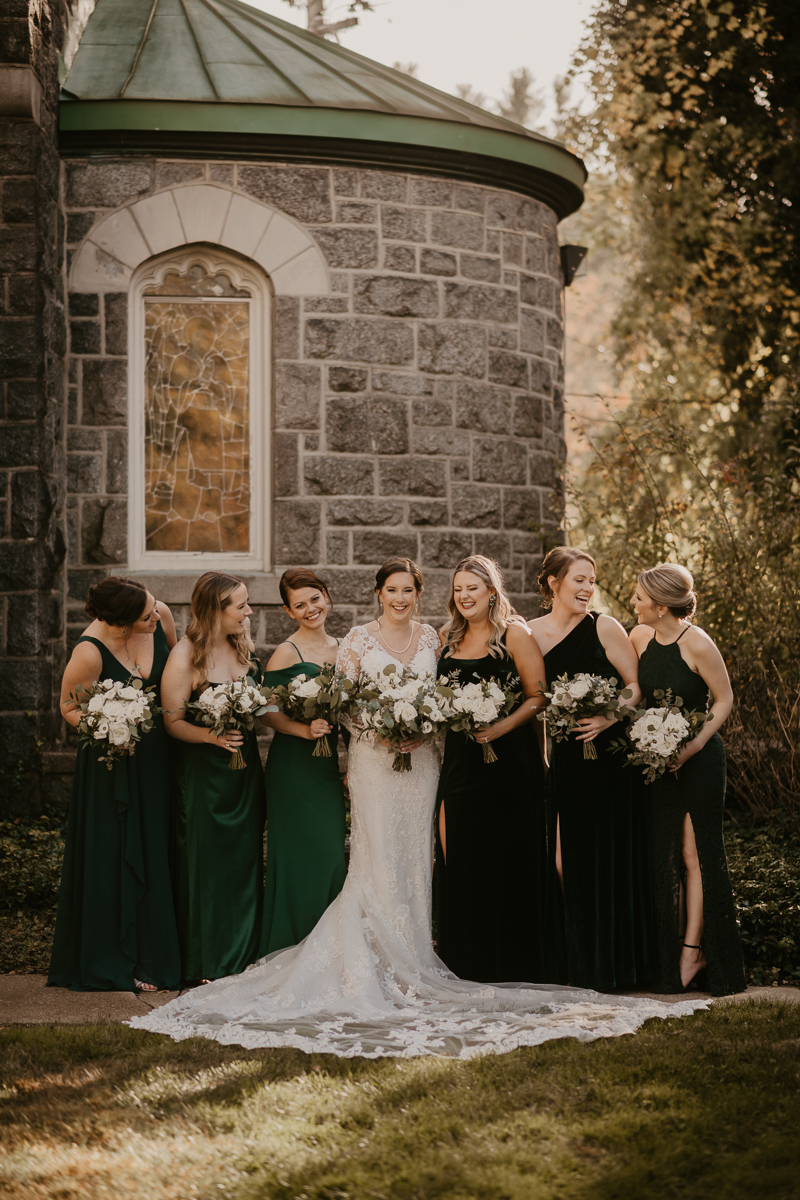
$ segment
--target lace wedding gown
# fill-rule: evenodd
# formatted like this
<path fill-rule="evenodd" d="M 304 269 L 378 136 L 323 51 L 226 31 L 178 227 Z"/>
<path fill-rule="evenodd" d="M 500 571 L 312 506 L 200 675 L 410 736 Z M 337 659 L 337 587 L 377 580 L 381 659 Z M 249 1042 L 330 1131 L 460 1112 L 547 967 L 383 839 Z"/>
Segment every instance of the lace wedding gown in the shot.
<path fill-rule="evenodd" d="M 365 736 L 354 735 L 350 745 L 348 774 L 352 804 L 351 859 L 345 887 L 304 942 L 258 961 L 240 975 L 224 978 L 197 988 L 129 1024 L 180 1040 L 196 1036 L 248 1047 L 290 1047 L 348 1057 L 444 1055 L 466 1058 L 565 1037 L 588 1040 L 634 1032 L 648 1017 L 684 1015 L 707 1003 L 687 1000 L 674 1005 L 549 985 L 483 985 L 457 979 L 434 954 L 430 931 L 433 816 L 439 769 L 437 750 L 428 743 L 413 752 L 411 772 L 394 773 L 391 754 Z M 338 664 L 354 679 L 360 663 L 372 672 L 392 662 L 401 666 L 363 626 L 350 631 L 339 650 Z M 408 665 L 418 672 L 435 670 L 438 636 L 430 626 L 423 626 L 416 650 Z"/>

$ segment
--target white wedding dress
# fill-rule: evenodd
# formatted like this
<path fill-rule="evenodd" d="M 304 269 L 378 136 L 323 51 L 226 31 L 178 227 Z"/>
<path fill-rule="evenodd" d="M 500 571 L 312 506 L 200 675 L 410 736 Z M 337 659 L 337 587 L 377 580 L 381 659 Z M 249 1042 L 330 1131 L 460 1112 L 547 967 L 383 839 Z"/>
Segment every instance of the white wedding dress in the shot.
<path fill-rule="evenodd" d="M 431 743 L 414 750 L 410 773 L 393 772 L 391 752 L 355 734 L 350 742 L 348 777 L 352 804 L 351 858 L 345 887 L 304 942 L 254 963 L 244 973 L 200 986 L 129 1024 L 180 1039 L 198 1036 L 247 1047 L 291 1047 L 346 1057 L 444 1055 L 467 1058 L 567 1036 L 585 1040 L 631 1033 L 650 1017 L 685 1015 L 708 1002 L 694 1000 L 672 1004 L 550 985 L 487 985 L 458 980 L 434 953 L 430 932 L 433 822 L 440 758 Z M 342 642 L 337 663 L 354 678 L 361 661 L 371 672 L 395 661 L 364 627 L 355 627 Z M 418 672 L 435 670 L 439 639 L 432 627 L 424 625 L 410 666 Z"/>

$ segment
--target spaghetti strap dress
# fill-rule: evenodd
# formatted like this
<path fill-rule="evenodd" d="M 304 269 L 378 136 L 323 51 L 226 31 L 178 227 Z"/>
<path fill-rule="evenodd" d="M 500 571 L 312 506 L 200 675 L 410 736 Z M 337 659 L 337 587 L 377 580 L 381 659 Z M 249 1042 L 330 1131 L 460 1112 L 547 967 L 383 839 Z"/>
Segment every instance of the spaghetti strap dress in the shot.
<path fill-rule="evenodd" d="M 231 754 L 213 744 L 175 741 L 177 763 L 174 860 L 176 909 L 184 981 L 195 981 L 240 973 L 259 956 L 263 891 L 263 836 L 265 820 L 264 782 L 255 728 L 244 736 L 242 751 L 247 767 L 239 770 L 230 769 Z M 263 673 L 257 663 L 248 672 L 248 678 L 259 684 Z M 196 720 L 195 713 L 186 712 L 186 720 Z M 194 701 L 200 693 L 199 688 L 190 695 Z"/>
<path fill-rule="evenodd" d="M 634 786 L 633 772 L 626 766 L 624 756 L 611 751 L 609 743 L 621 734 L 619 724 L 601 732 L 594 741 L 597 759 L 584 759 L 583 744 L 573 736 L 552 744 L 547 798 L 548 828 L 547 929 L 551 980 L 604 991 L 638 985 L 655 977 L 652 912 L 649 888 L 646 823 Z M 585 673 L 618 679 L 620 675 L 606 655 L 597 631 L 596 614 L 588 613 L 544 658 L 548 691 L 557 677 Z M 558 879 L 555 857 L 557 829 L 560 835 L 563 886 Z"/>
<path fill-rule="evenodd" d="M 77 754 L 68 819 L 64 862 L 59 894 L 55 935 L 47 983 L 75 991 L 112 990 L 131 991 L 136 980 L 168 989 L 178 989 L 182 976 L 169 866 L 170 790 L 170 747 L 161 716 L 154 717 L 152 730 L 142 734 L 134 755 L 117 759 L 111 771 L 97 760 L 101 752 L 96 746 L 80 745 Z M 128 683 L 132 675 L 101 641 L 88 635 L 77 640 L 94 644 L 102 656 L 101 678 Z M 159 622 L 154 633 L 154 660 L 144 686 L 159 685 L 168 654 L 167 639 Z"/>
<path fill-rule="evenodd" d="M 649 785 L 641 784 L 649 823 L 649 844 L 657 958 L 657 991 L 672 994 L 683 991 L 679 970 L 682 935 L 682 838 L 685 815 L 691 817 L 702 876 L 704 930 L 702 940 L 707 966 L 697 977 L 698 986 L 714 995 L 730 995 L 746 990 L 746 983 L 734 901 L 728 870 L 722 830 L 726 784 L 726 761 L 723 740 L 716 732 L 699 752 L 684 763 L 677 774 L 666 772 Z M 688 710 L 706 711 L 710 694 L 706 682 L 683 660 L 678 641 L 663 645 L 653 636 L 641 656 L 638 676 L 648 707 L 657 704 L 654 691 L 670 689 Z"/>
<path fill-rule="evenodd" d="M 482 746 L 459 732 L 447 731 L 438 789 L 435 822 L 435 915 L 439 956 L 456 976 L 479 982 L 546 982 L 543 933 L 546 859 L 544 770 L 535 731 L 530 721 L 491 743 L 498 762 L 484 763 Z M 457 674 L 460 683 L 495 677 L 504 687 L 517 671 L 510 655 L 501 659 L 488 655 L 475 661 L 442 656 L 438 665 L 438 676 Z M 445 805 L 446 862 L 439 835 L 439 810 Z"/>
<path fill-rule="evenodd" d="M 338 726 L 328 735 L 331 757 L 313 757 L 315 742 L 276 730 L 268 752 L 265 773 L 267 816 L 267 853 L 261 945 L 261 956 L 298 944 L 307 936 L 342 889 L 346 874 L 345 849 L 346 818 L 343 786 L 338 763 Z M 300 673 L 313 678 L 321 669 L 314 663 L 303 661 L 299 649 L 290 641 L 300 661 L 288 667 L 264 673 L 265 687 L 286 685 Z"/>

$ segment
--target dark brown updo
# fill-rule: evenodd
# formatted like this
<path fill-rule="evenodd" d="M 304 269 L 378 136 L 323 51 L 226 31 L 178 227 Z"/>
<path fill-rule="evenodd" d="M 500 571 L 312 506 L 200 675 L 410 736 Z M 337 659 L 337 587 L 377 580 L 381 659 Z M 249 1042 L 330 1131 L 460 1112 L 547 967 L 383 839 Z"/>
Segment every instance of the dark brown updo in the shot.
<path fill-rule="evenodd" d="M 551 576 L 555 578 L 558 584 L 565 577 L 573 563 L 584 560 L 591 564 L 593 571 L 596 567 L 595 560 L 587 553 L 576 548 L 565 546 L 561 546 L 551 549 L 545 556 L 538 579 L 539 587 L 545 600 L 545 605 L 552 605 L 554 593 L 548 581 Z"/>
<path fill-rule="evenodd" d="M 85 608 L 90 617 L 115 626 L 131 625 L 143 615 L 147 600 L 147 589 L 144 584 L 132 578 L 112 575 L 89 587 L 88 597 Z"/>
<path fill-rule="evenodd" d="M 679 619 L 691 618 L 695 614 L 697 600 L 693 587 L 693 577 L 685 567 L 672 563 L 660 563 L 656 567 L 640 572 L 637 582 L 655 604 L 665 606 L 672 615 Z"/>
<path fill-rule="evenodd" d="M 285 570 L 279 582 L 279 590 L 282 602 L 288 609 L 290 605 L 289 591 L 298 591 L 303 588 L 313 588 L 321 591 L 332 605 L 330 594 L 327 584 L 309 568 L 298 567 Z"/>
<path fill-rule="evenodd" d="M 392 557 L 384 562 L 376 574 L 375 581 L 375 593 L 379 592 L 390 576 L 396 573 L 408 573 L 412 575 L 417 596 L 423 591 L 423 577 L 420 569 L 414 561 L 408 558 L 400 557 Z"/>

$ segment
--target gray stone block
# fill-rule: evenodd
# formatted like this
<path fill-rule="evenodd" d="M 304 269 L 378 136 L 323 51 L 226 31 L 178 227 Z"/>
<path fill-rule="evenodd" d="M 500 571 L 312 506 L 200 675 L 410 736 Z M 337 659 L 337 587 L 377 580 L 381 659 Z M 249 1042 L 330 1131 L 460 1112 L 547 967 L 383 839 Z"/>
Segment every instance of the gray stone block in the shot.
<path fill-rule="evenodd" d="M 482 217 L 455 212 L 432 212 L 431 217 L 431 241 L 438 245 L 469 250 L 482 251 L 484 247 L 484 222 Z"/>
<path fill-rule="evenodd" d="M 100 323 L 95 320 L 72 320 L 70 324 L 70 352 L 75 355 L 95 355 L 101 353 Z"/>
<path fill-rule="evenodd" d="M 501 492 L 499 487 L 468 485 L 457 484 L 452 486 L 453 524 L 463 528 L 500 528 L 502 515 Z"/>
<path fill-rule="evenodd" d="M 348 196 L 358 196 L 359 171 L 334 168 L 332 172 L 334 190 L 337 195 Z"/>
<path fill-rule="evenodd" d="M 330 277 L 331 292 L 339 294 L 349 294 L 350 288 L 350 275 L 346 272 L 331 272 Z"/>
<path fill-rule="evenodd" d="M 315 455 L 308 455 L 304 458 L 303 467 L 306 493 L 317 495 L 372 495 L 374 491 L 374 464 L 372 459 L 354 457 Z"/>
<path fill-rule="evenodd" d="M 315 228 L 308 230 L 318 243 L 331 267 L 343 269 L 378 267 L 378 239 L 377 232 L 371 229 L 342 227 L 333 228 Z"/>
<path fill-rule="evenodd" d="M 125 426 L 127 422 L 127 362 L 117 359 L 85 359 L 83 365 L 83 424 L 88 425 L 112 425 Z"/>
<path fill-rule="evenodd" d="M 452 429 L 422 430 L 415 428 L 413 448 L 416 454 L 444 456 L 468 456 L 470 448 L 470 442 L 469 435 L 458 430 Z"/>
<path fill-rule="evenodd" d="M 543 403 L 541 398 L 536 396 L 518 396 L 514 398 L 512 432 L 516 437 L 535 438 L 541 438 L 543 434 Z"/>
<path fill-rule="evenodd" d="M 481 438 L 475 437 L 473 441 L 472 466 L 472 476 L 474 480 L 491 483 L 514 484 L 525 484 L 527 480 L 527 448 L 512 438 Z"/>
<path fill-rule="evenodd" d="M 464 187 L 456 185 L 454 192 L 454 206 L 459 209 L 477 213 L 483 213 L 485 208 L 485 198 L 486 194 L 483 190 L 476 187 Z"/>
<path fill-rule="evenodd" d="M 297 630 L 297 623 L 281 608 L 266 608 L 261 610 L 260 634 L 268 645 L 277 645 L 291 637 Z"/>
<path fill-rule="evenodd" d="M 556 220 L 555 213 L 545 205 L 531 198 L 519 197 L 517 209 L 517 215 L 518 227 L 527 232 L 546 234 L 555 234 L 556 228 Z"/>
<path fill-rule="evenodd" d="M 376 170 L 377 171 L 362 171 L 360 195 L 364 198 L 405 203 L 407 196 L 407 181 L 405 176 Z"/>
<path fill-rule="evenodd" d="M 0 467 L 25 467 L 37 465 L 40 461 L 41 451 L 36 435 L 35 427 L 27 425 L 5 425 L 2 430 L 0 438 Z"/>
<path fill-rule="evenodd" d="M 489 352 L 489 369 L 488 374 L 490 381 L 511 387 L 524 388 L 529 387 L 528 360 L 521 355 L 494 351 Z"/>
<path fill-rule="evenodd" d="M 495 287 L 476 284 L 469 285 L 449 282 L 444 284 L 445 298 L 445 317 L 486 322 L 491 321 L 510 324 L 518 320 L 518 298 L 516 292 Z"/>
<path fill-rule="evenodd" d="M 341 224 L 377 224 L 377 210 L 375 204 L 365 204 L 353 202 L 339 202 L 336 208 L 336 223 Z"/>
<path fill-rule="evenodd" d="M 488 229 L 486 233 L 485 249 L 486 253 L 499 255 L 501 248 L 501 236 L 500 232 L 496 230 Z"/>
<path fill-rule="evenodd" d="M 453 571 L 459 561 L 473 553 L 473 539 L 471 534 L 453 531 L 443 532 L 431 532 L 421 532 L 421 564 L 423 568 L 438 567 Z"/>
<path fill-rule="evenodd" d="M 350 561 L 350 536 L 348 532 L 342 531 L 326 533 L 326 563 L 345 565 Z"/>
<path fill-rule="evenodd" d="M 273 454 L 274 466 L 274 487 L 276 496 L 296 496 L 299 491 L 299 464 L 298 435 L 291 433 L 275 433 L 274 438 Z"/>
<path fill-rule="evenodd" d="M 35 316 L 42 314 L 43 310 L 48 310 L 47 320 L 52 319 L 52 298 L 46 295 L 44 288 L 40 279 L 32 275 L 26 276 L 12 276 L 8 281 L 8 295 L 7 316 Z"/>
<path fill-rule="evenodd" d="M 466 278 L 496 283 L 501 281 L 501 265 L 498 259 L 461 253 L 460 258 L 461 274 Z"/>
<path fill-rule="evenodd" d="M 337 398 L 327 400 L 326 430 L 328 450 L 356 453 L 383 454 L 389 453 L 400 454 L 408 451 L 408 414 L 406 405 L 403 401 L 367 399 Z"/>
<path fill-rule="evenodd" d="M 351 526 L 368 525 L 391 526 L 401 524 L 403 519 L 403 505 L 399 502 L 359 499 L 361 500 L 332 500 L 327 503 L 327 524 L 335 526 L 346 525 Z"/>
<path fill-rule="evenodd" d="M 0 319 L 0 377 L 5 378 L 38 376 L 40 368 L 41 345 L 40 332 L 34 319 L 10 320 Z"/>
<path fill-rule="evenodd" d="M 7 382 L 7 417 L 9 421 L 17 421 L 34 420 L 42 416 L 47 405 L 47 398 L 43 386 L 35 381 L 16 380 Z M 3 437 L 7 436 L 9 430 L 6 426 Z"/>
<path fill-rule="evenodd" d="M 83 500 L 81 515 L 81 532 L 82 562 L 88 564 L 105 564 L 124 563 L 127 558 L 127 502 L 122 500 L 94 499 Z"/>
<path fill-rule="evenodd" d="M 4 662 L 4 668 L 0 675 L 0 709 L 8 711 L 17 711 L 49 709 L 52 699 L 52 665 L 46 661 L 26 661 Z"/>
<path fill-rule="evenodd" d="M 520 314 L 520 349 L 533 354 L 543 354 L 545 346 L 545 331 L 547 318 L 539 313 L 523 310 Z"/>
<path fill-rule="evenodd" d="M 503 525 L 506 530 L 519 530 L 527 532 L 533 532 L 538 529 L 541 522 L 541 495 L 537 488 L 530 487 L 522 488 L 504 488 L 503 493 Z"/>
<path fill-rule="evenodd" d="M 384 238 L 390 240 L 408 242 L 426 242 L 426 228 L 427 218 L 426 213 L 416 210 L 385 207 L 381 207 L 381 231 Z"/>
<path fill-rule="evenodd" d="M 542 452 L 532 453 L 529 460 L 529 481 L 531 485 L 546 488 L 553 488 L 556 478 L 556 462 L 552 455 Z"/>
<path fill-rule="evenodd" d="M 456 423 L 462 428 L 498 434 L 508 434 L 510 430 L 511 404 L 511 393 L 504 389 L 480 384 L 460 383 L 457 388 Z"/>
<path fill-rule="evenodd" d="M 369 569 L 359 568 L 341 569 L 329 568 L 325 573 L 334 602 L 338 605 L 347 604 L 354 604 L 366 606 L 374 606 L 375 572 Z"/>
<path fill-rule="evenodd" d="M 557 310 L 558 287 L 553 280 L 545 277 L 522 274 L 520 278 L 520 295 L 523 303 L 553 312 Z"/>
<path fill-rule="evenodd" d="M 439 315 L 439 300 L 438 285 L 432 281 L 409 278 L 363 275 L 356 275 L 353 282 L 353 307 L 356 312 L 398 317 L 435 317 Z"/>
<path fill-rule="evenodd" d="M 82 208 L 118 207 L 148 191 L 153 184 L 153 167 L 151 163 L 129 160 L 103 160 L 97 161 L 67 163 L 66 205 Z"/>
<path fill-rule="evenodd" d="M 421 255 L 421 263 L 420 267 L 421 273 L 439 276 L 455 276 L 457 272 L 457 261 L 455 255 L 436 250 L 423 249 Z"/>
<path fill-rule="evenodd" d="M 504 233 L 502 237 L 502 252 L 503 262 L 512 265 L 522 265 L 523 261 L 523 239 L 521 235 L 510 233 Z"/>
<path fill-rule="evenodd" d="M 48 590 L 52 585 L 55 574 L 60 564 L 49 547 L 44 544 L 26 542 L 0 542 L 0 592 L 40 590 Z"/>
<path fill-rule="evenodd" d="M 405 396 L 423 396 L 432 395 L 434 388 L 434 383 L 423 376 L 416 374 L 411 375 L 392 372 L 373 371 L 373 390 L 377 392 L 387 392 Z"/>
<path fill-rule="evenodd" d="M 428 501 L 414 501 L 409 504 L 409 523 L 413 526 L 445 526 L 449 524 L 449 512 L 448 505 L 445 501 L 432 500 Z"/>
<path fill-rule="evenodd" d="M 321 380 L 321 371 L 319 367 L 292 363 L 280 363 L 276 365 L 275 376 L 276 395 L 275 418 L 277 427 L 284 429 L 318 429 L 320 424 Z"/>
<path fill-rule="evenodd" d="M 317 433 L 306 433 L 303 438 L 303 446 L 306 451 L 315 452 L 319 450 L 320 446 L 320 435 Z"/>
<path fill-rule="evenodd" d="M 98 294 L 84 293 L 73 293 L 68 296 L 68 311 L 70 317 L 82 317 L 99 316 L 100 306 L 100 298 Z"/>
<path fill-rule="evenodd" d="M 450 477 L 452 481 L 466 481 L 470 479 L 469 458 L 451 459 L 450 464 Z"/>
<path fill-rule="evenodd" d="M 231 184 L 233 183 L 233 164 L 223 163 L 211 163 L 209 166 L 209 179 L 216 181 Z"/>
<path fill-rule="evenodd" d="M 486 330 L 478 326 L 440 324 L 421 324 L 418 334 L 418 365 L 421 370 L 436 374 L 459 374 L 480 378 L 486 374 Z"/>
<path fill-rule="evenodd" d="M 539 359 L 532 359 L 530 363 L 530 369 L 531 377 L 530 384 L 531 390 L 545 396 L 551 396 L 553 393 L 553 387 L 552 368 L 550 364 Z"/>
<path fill-rule="evenodd" d="M 410 533 L 392 533 L 380 531 L 354 532 L 353 537 L 353 559 L 355 563 L 379 565 L 392 557 L 403 557 L 416 559 L 418 554 L 417 535 Z"/>
<path fill-rule="evenodd" d="M 128 463 L 127 456 L 128 436 L 127 431 L 109 431 L 107 435 L 106 468 L 106 491 L 111 494 L 126 494 L 128 487 Z"/>
<path fill-rule="evenodd" d="M 303 222 L 327 222 L 331 221 L 330 172 L 327 168 L 295 168 L 284 166 L 238 166 L 238 187 L 266 203 L 271 204 Z"/>
<path fill-rule="evenodd" d="M 204 164 L 200 162 L 184 161 L 162 162 L 156 164 L 156 189 L 166 188 L 176 184 L 204 179 L 205 175 Z"/>
<path fill-rule="evenodd" d="M 541 573 L 542 561 L 541 553 L 533 556 L 525 555 L 522 561 L 523 585 L 524 591 L 536 594 L 539 590 L 539 577 Z"/>
<path fill-rule="evenodd" d="M 389 244 L 384 247 L 383 258 L 383 265 L 386 270 L 409 272 L 415 272 L 417 251 L 416 247 Z"/>
<path fill-rule="evenodd" d="M 409 202 L 412 204 L 443 208 L 452 206 L 453 186 L 452 182 L 421 177 L 412 177 L 409 181 Z"/>
<path fill-rule="evenodd" d="M 561 321 L 556 318 L 549 318 L 547 321 L 547 344 L 560 352 L 563 344 L 563 331 Z"/>
<path fill-rule="evenodd" d="M 94 223 L 95 217 L 95 212 L 78 212 L 67 214 L 66 242 L 69 244 L 76 244 L 80 243 L 89 231 Z"/>
<path fill-rule="evenodd" d="M 11 477 L 10 531 L 12 538 L 19 539 L 42 538 L 47 532 L 50 519 L 53 512 L 55 495 L 40 471 L 15 471 Z"/>
<path fill-rule="evenodd" d="M 488 343 L 491 348 L 509 349 L 518 350 L 518 337 L 516 329 L 512 328 L 503 328 L 495 326 L 490 326 L 488 330 Z"/>
<path fill-rule="evenodd" d="M 487 199 L 486 214 L 487 226 L 503 229 L 514 229 L 518 227 L 517 217 L 518 197 L 505 193 L 489 194 Z"/>
<path fill-rule="evenodd" d="M 99 493 L 100 488 L 102 463 L 100 456 L 95 454 L 67 454 L 67 491 L 73 494 L 88 494 Z"/>
<path fill-rule="evenodd" d="M 445 463 L 430 459 L 404 457 L 404 458 L 378 460 L 379 492 L 384 495 L 441 496 L 445 495 L 446 485 Z"/>
<path fill-rule="evenodd" d="M 277 501 L 275 505 L 275 560 L 281 564 L 313 564 L 320 561 L 320 503 L 312 501 Z"/>
<path fill-rule="evenodd" d="M 341 296 L 306 297 L 304 300 L 304 311 L 307 313 L 313 312 L 336 313 L 345 313 L 349 311 L 349 298 Z"/>
<path fill-rule="evenodd" d="M 366 370 L 360 370 L 342 367 L 329 367 L 328 372 L 328 386 L 331 391 L 338 393 L 356 393 L 366 390 L 368 379 L 368 374 Z"/>
<path fill-rule="evenodd" d="M 547 243 L 543 237 L 530 237 L 526 237 L 525 253 L 525 266 L 528 271 L 537 274 L 548 274 L 548 251 Z"/>
<path fill-rule="evenodd" d="M 482 532 L 476 534 L 474 540 L 476 553 L 494 560 L 505 571 L 512 566 L 510 539 L 508 535 L 498 533 Z"/>
<path fill-rule="evenodd" d="M 93 429 L 72 429 L 67 432 L 67 451 L 100 451 L 103 447 L 103 435 L 101 431 Z"/>
<path fill-rule="evenodd" d="M 413 402 L 412 407 L 412 420 L 415 425 L 426 426 L 449 426 L 453 424 L 453 418 L 452 401 L 424 398 Z"/>
<path fill-rule="evenodd" d="M 11 657 L 29 658 L 46 654 L 49 649 L 49 638 L 61 631 L 53 628 L 54 607 L 50 598 L 39 594 L 27 595 L 12 595 L 8 597 L 6 652 Z M 85 626 L 87 619 L 85 611 L 82 616 Z M 11 708 L 19 708 L 17 704 Z"/>
<path fill-rule="evenodd" d="M 295 359 L 299 357 L 300 349 L 300 302 L 298 297 L 278 296 L 275 300 L 275 357 L 281 359 Z"/>
<path fill-rule="evenodd" d="M 414 352 L 413 331 L 409 326 L 388 320 L 346 319 L 309 319 L 306 324 L 305 345 L 306 357 L 320 359 L 333 358 L 345 361 L 373 362 L 389 365 L 402 365 L 412 361 Z"/>

